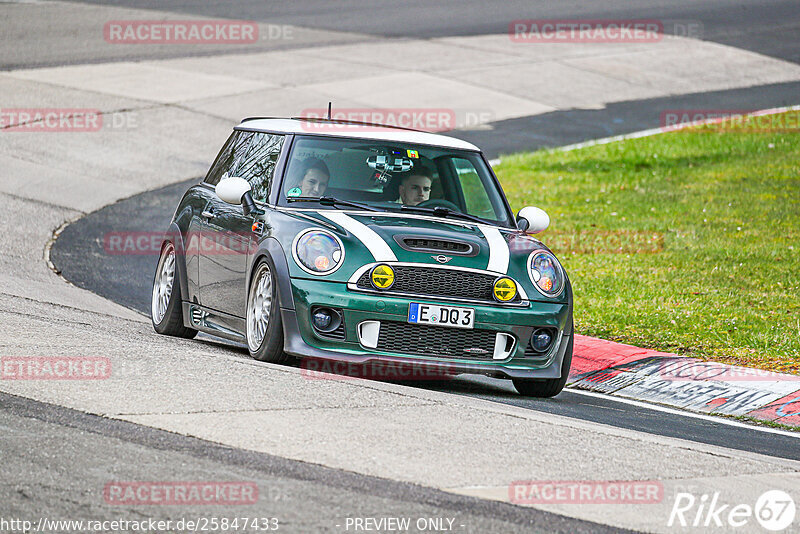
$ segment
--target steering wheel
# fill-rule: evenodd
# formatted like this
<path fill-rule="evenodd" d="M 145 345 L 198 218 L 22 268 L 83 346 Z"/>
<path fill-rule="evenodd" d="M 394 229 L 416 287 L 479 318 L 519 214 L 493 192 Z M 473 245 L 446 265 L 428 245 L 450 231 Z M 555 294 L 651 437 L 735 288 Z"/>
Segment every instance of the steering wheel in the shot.
<path fill-rule="evenodd" d="M 430 199 L 419 203 L 418 206 L 423 207 L 435 208 L 436 207 L 442 207 L 447 208 L 453 211 L 460 212 L 461 210 L 453 203 L 447 200 L 443 199 Z"/>

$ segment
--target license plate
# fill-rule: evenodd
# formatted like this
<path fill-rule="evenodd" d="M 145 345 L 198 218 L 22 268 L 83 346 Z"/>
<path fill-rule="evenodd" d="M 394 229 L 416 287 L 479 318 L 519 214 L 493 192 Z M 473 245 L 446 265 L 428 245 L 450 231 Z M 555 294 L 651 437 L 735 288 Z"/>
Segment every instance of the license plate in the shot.
<path fill-rule="evenodd" d="M 411 303 L 409 307 L 408 318 L 408 323 L 425 324 L 449 327 L 472 329 L 474 322 L 474 309 L 468 308 L 455 307 L 416 303 Z"/>

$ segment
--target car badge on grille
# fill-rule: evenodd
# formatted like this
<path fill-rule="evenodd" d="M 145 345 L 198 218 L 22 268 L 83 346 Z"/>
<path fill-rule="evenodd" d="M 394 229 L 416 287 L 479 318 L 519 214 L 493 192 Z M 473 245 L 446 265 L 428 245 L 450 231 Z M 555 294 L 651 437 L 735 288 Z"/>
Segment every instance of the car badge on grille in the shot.
<path fill-rule="evenodd" d="M 431 257 L 441 264 L 444 264 L 450 261 L 453 258 L 443 255 L 435 255 Z"/>
<path fill-rule="evenodd" d="M 488 354 L 489 351 L 479 348 L 466 348 L 462 351 L 472 354 Z"/>

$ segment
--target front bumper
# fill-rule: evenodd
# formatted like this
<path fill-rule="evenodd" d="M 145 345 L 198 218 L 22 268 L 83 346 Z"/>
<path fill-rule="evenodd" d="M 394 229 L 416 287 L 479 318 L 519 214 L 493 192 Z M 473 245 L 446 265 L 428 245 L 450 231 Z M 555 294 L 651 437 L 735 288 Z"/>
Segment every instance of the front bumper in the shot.
<path fill-rule="evenodd" d="M 363 364 L 374 362 L 420 365 L 449 374 L 470 373 L 509 378 L 560 378 L 561 366 L 571 331 L 566 331 L 571 309 L 571 302 L 531 302 L 529 307 L 507 307 L 479 304 L 464 304 L 446 300 L 391 297 L 351 291 L 342 283 L 303 279 L 291 279 L 295 309 L 282 309 L 285 338 L 285 351 L 295 356 Z M 407 323 L 408 311 L 410 302 L 467 307 L 475 309 L 474 329 L 513 335 L 515 343 L 508 356 L 500 360 L 470 357 L 441 357 L 373 349 L 364 346 L 359 340 L 357 326 L 364 321 L 406 323 L 409 336 L 417 335 L 419 326 Z M 314 305 L 342 309 L 344 316 L 345 340 L 332 339 L 316 332 L 311 325 L 311 309 Z M 532 331 L 538 327 L 552 327 L 558 332 L 550 349 L 542 354 L 526 351 Z M 435 326 L 451 336 L 457 329 Z"/>

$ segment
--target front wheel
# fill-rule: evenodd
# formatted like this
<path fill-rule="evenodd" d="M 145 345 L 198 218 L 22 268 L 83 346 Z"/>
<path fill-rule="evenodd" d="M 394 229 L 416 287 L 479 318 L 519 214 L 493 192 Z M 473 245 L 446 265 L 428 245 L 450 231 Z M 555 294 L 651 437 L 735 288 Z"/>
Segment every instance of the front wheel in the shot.
<path fill-rule="evenodd" d="M 257 266 L 251 281 L 247 304 L 246 333 L 249 352 L 254 359 L 265 362 L 276 363 L 284 363 L 289 358 L 283 351 L 283 331 L 275 277 L 274 272 L 268 260 L 262 259 Z"/>
<path fill-rule="evenodd" d="M 555 396 L 562 391 L 565 386 L 569 376 L 569 372 L 573 353 L 574 337 L 574 331 L 572 327 L 572 323 L 570 320 L 569 330 L 570 332 L 568 344 L 565 351 L 561 367 L 561 377 L 556 379 L 512 379 L 515 388 L 522 396 L 541 398 L 546 398 Z"/>
<path fill-rule="evenodd" d="M 170 241 L 163 245 L 154 279 L 151 300 L 151 317 L 153 326 L 156 332 L 160 334 L 186 338 L 192 338 L 196 336 L 197 330 L 185 327 L 183 319 L 179 271 L 177 267 L 177 257 L 174 245 Z"/>

